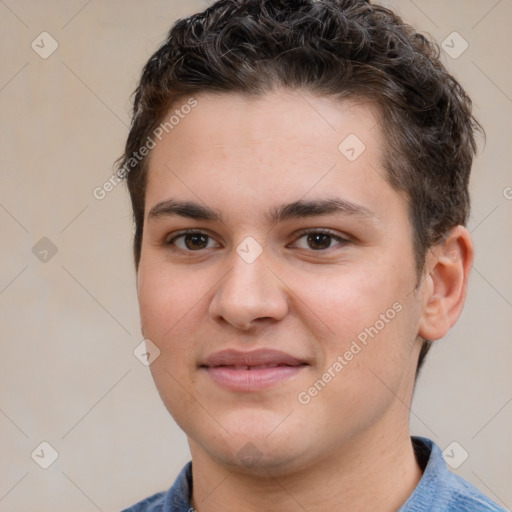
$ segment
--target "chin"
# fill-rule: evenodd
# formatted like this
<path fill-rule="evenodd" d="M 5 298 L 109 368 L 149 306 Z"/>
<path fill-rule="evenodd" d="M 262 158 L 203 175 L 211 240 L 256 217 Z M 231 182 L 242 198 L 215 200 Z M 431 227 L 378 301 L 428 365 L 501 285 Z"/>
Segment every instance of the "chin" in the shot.
<path fill-rule="evenodd" d="M 197 428 L 187 429 L 186 424 L 182 427 L 189 435 L 189 439 L 193 439 L 191 450 L 193 458 L 195 449 L 206 453 L 210 459 L 223 466 L 229 471 L 250 475 L 273 476 L 287 475 L 300 470 L 302 466 L 307 466 L 312 454 L 307 445 L 315 441 L 315 437 L 307 432 L 303 425 L 298 424 L 285 414 L 265 411 L 244 411 L 238 411 L 230 416 L 231 423 L 224 418 L 219 421 L 226 430 L 217 425 L 216 431 L 197 430 Z"/>
<path fill-rule="evenodd" d="M 210 447 L 209 453 L 210 457 L 218 463 L 222 464 L 227 470 L 249 475 L 258 475 L 263 477 L 287 475 L 300 470 L 301 466 L 305 465 L 304 452 L 297 449 L 297 443 L 292 443 L 288 446 L 281 442 L 275 443 L 268 441 L 254 443 L 253 441 L 237 442 L 231 446 L 227 447 Z"/>

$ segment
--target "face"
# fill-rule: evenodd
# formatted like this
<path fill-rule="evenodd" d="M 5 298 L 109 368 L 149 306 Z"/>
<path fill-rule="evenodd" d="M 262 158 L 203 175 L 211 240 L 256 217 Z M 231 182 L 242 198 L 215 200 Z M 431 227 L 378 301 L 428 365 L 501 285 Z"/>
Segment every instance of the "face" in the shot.
<path fill-rule="evenodd" d="M 224 465 L 250 471 L 257 467 L 278 472 L 311 465 L 364 445 L 369 440 L 407 429 L 408 411 L 419 349 L 418 327 L 421 315 L 421 288 L 414 290 L 417 280 L 407 201 L 387 183 L 382 163 L 385 146 L 376 112 L 370 105 L 317 97 L 303 92 L 281 91 L 249 99 L 232 94 L 196 96 L 197 106 L 153 148 L 149 163 L 144 230 L 137 288 L 144 336 L 157 346 L 161 354 L 151 365 L 152 374 L 164 404 L 189 438 L 192 452 Z"/>

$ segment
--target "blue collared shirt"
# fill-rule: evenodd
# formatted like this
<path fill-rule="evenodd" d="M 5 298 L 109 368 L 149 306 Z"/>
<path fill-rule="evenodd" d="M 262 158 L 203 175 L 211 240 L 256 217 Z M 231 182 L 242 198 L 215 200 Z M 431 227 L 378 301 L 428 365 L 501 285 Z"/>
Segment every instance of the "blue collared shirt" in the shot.
<path fill-rule="evenodd" d="M 467 481 L 449 471 L 442 456 L 440 448 L 431 440 L 420 437 L 412 437 L 413 443 L 418 461 L 425 469 L 422 477 L 415 490 L 398 512 L 506 512 L 504 508 L 497 505 Z M 156 494 L 122 511 L 125 512 L 194 512 L 190 502 L 192 483 L 191 461 L 181 471 L 172 487 L 167 491 Z"/>

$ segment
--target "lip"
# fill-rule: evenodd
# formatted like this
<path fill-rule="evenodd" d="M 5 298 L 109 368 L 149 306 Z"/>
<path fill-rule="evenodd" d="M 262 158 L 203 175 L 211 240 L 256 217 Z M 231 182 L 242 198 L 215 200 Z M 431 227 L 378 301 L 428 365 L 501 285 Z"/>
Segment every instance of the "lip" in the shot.
<path fill-rule="evenodd" d="M 214 353 L 207 357 L 200 366 L 210 377 L 214 382 L 223 387 L 235 391 L 256 391 L 268 388 L 291 378 L 308 366 L 306 362 L 291 355 L 274 349 L 262 349 L 250 351 L 242 351 L 229 349 Z"/>

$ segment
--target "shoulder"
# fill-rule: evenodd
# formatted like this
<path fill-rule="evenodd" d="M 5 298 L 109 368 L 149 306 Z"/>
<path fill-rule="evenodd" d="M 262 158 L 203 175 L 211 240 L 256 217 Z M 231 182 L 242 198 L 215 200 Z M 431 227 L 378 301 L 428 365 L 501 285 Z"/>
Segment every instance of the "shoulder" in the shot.
<path fill-rule="evenodd" d="M 157 493 L 141 501 L 130 507 L 123 510 L 122 512 L 191 512 L 190 498 L 192 486 L 191 461 L 181 471 L 171 488 L 167 491 Z"/>
<path fill-rule="evenodd" d="M 452 511 L 456 512 L 461 511 L 484 512 L 504 512 L 505 510 L 485 495 L 478 489 L 467 481 L 459 476 L 449 472 L 449 478 L 445 479 L 445 484 L 442 495 L 444 499 L 447 511 Z"/>
<path fill-rule="evenodd" d="M 165 510 L 164 507 L 165 502 L 168 491 L 166 492 L 160 492 L 153 495 L 143 500 L 128 508 L 125 509 L 121 512 L 162 512 Z"/>
<path fill-rule="evenodd" d="M 433 512 L 505 512 L 505 509 L 495 503 L 469 482 L 448 470 L 440 449 L 433 441 L 425 438 L 415 437 L 413 442 L 419 463 L 425 466 L 424 474 L 415 490 L 399 512 L 422 512 L 426 510 Z"/>

